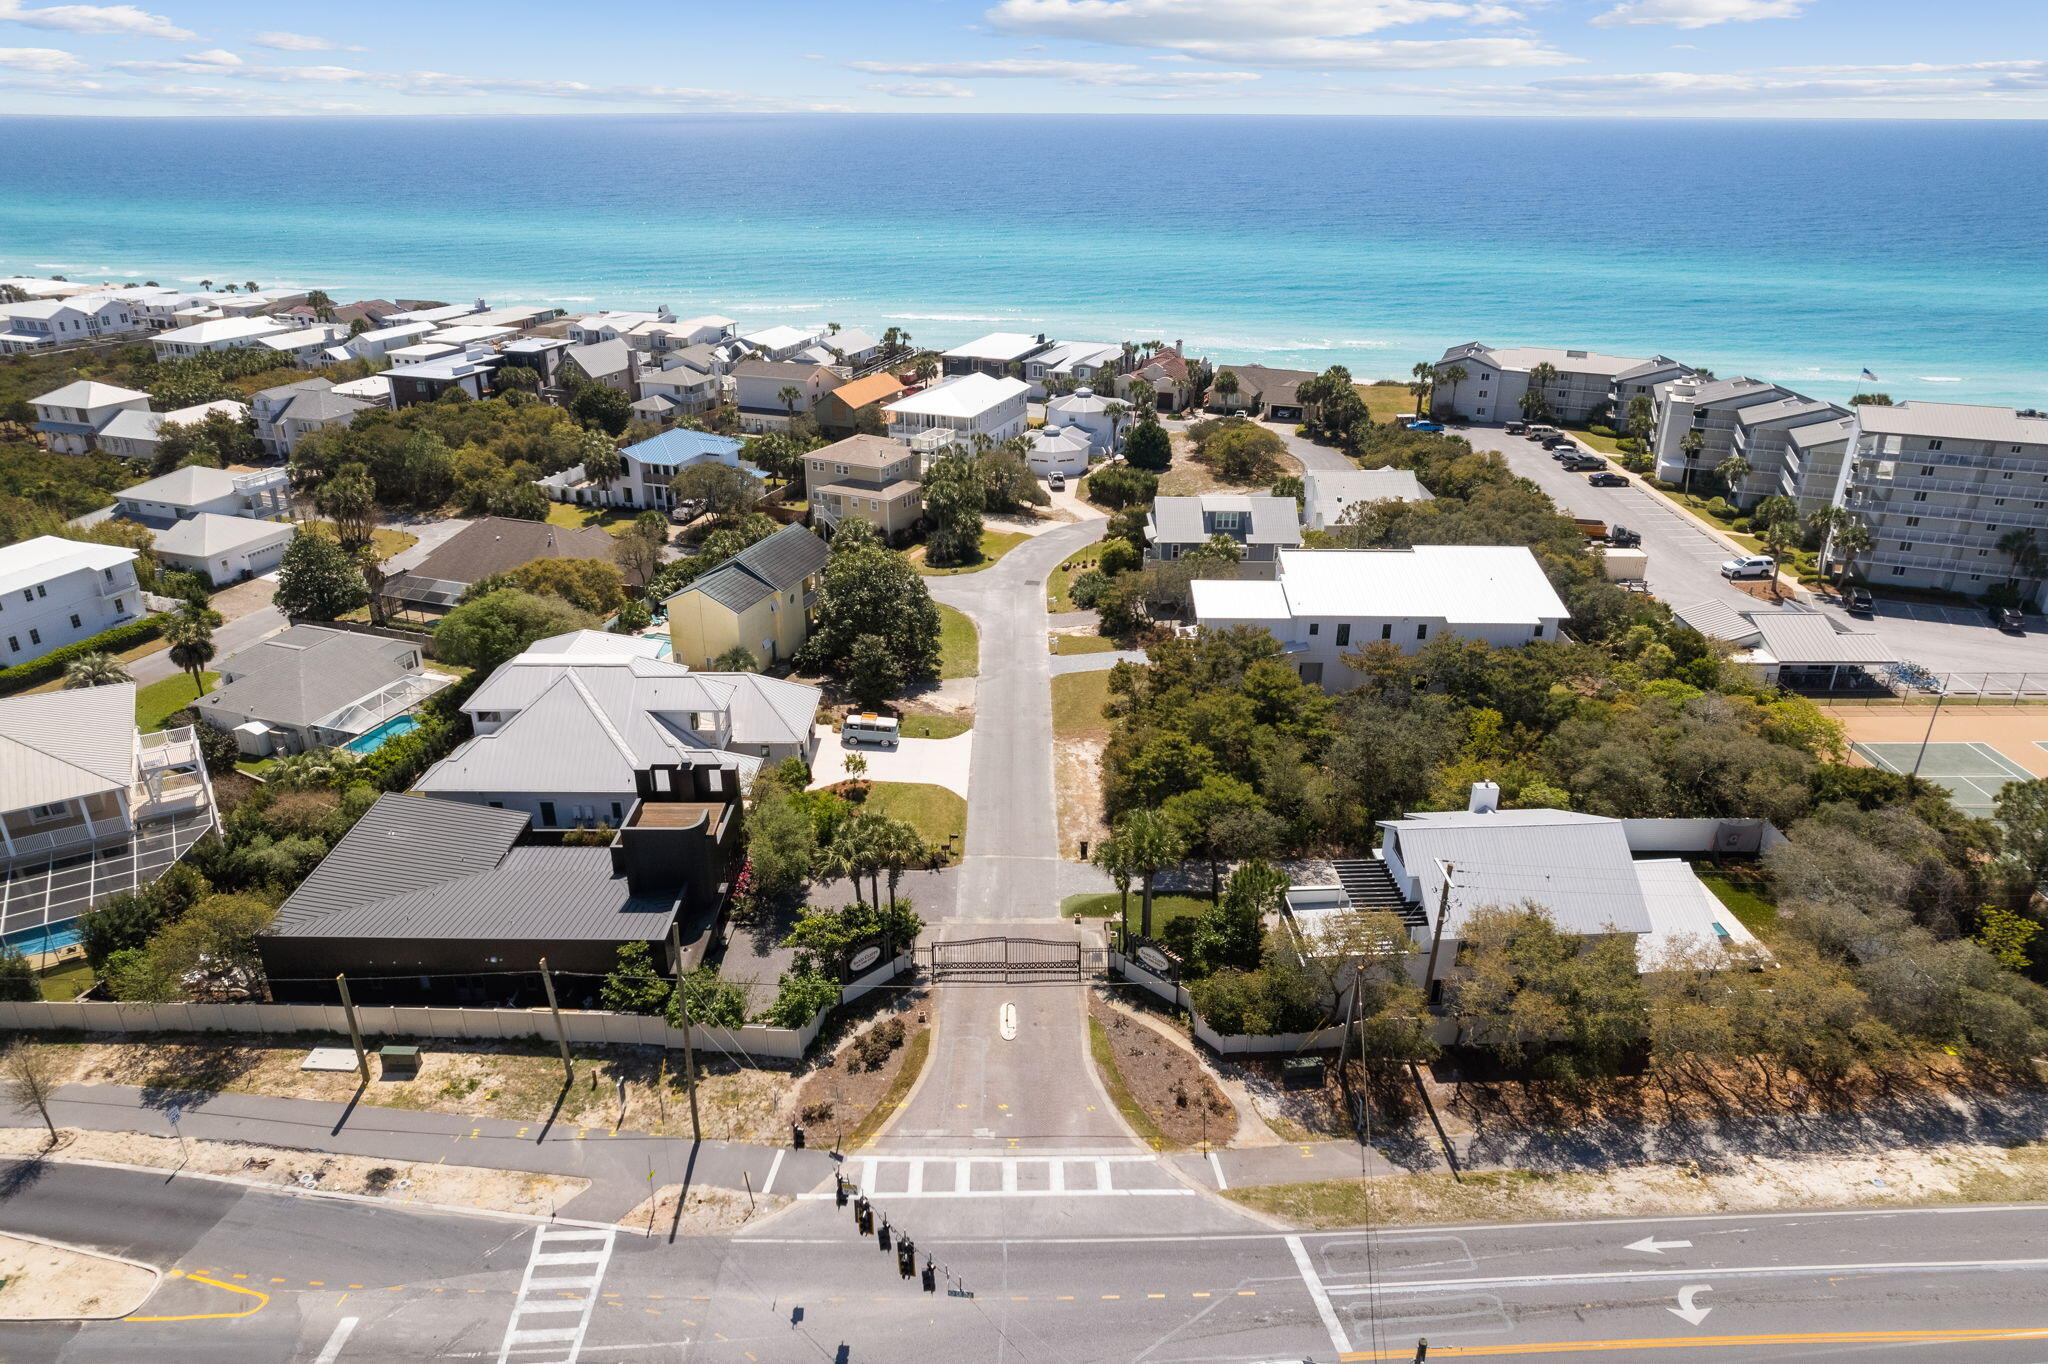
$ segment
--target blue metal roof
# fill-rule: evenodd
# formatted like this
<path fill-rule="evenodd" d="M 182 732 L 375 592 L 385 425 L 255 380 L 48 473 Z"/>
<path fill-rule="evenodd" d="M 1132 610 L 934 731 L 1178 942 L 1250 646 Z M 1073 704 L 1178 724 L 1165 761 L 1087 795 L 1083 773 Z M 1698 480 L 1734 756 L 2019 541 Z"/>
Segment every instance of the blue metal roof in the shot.
<path fill-rule="evenodd" d="M 737 452 L 743 444 L 739 439 L 691 429 L 675 428 L 626 448 L 625 452 L 642 461 L 658 464 L 681 464 L 706 455 L 721 455 Z"/>

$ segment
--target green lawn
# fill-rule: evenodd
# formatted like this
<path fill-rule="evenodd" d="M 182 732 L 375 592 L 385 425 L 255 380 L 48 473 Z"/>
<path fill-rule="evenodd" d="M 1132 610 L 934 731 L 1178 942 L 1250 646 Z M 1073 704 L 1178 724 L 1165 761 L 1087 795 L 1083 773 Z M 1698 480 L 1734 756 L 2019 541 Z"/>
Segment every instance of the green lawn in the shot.
<path fill-rule="evenodd" d="M 932 739 L 947 739 L 969 731 L 973 723 L 971 716 L 951 715 L 909 714 L 899 716 L 899 735 L 905 738 Z"/>
<path fill-rule="evenodd" d="M 236 763 L 237 769 L 247 775 L 260 777 L 277 761 L 275 757 L 256 760 L 243 760 Z"/>
<path fill-rule="evenodd" d="M 1109 699 L 1109 670 L 1062 674 L 1052 678 L 1052 698 L 1055 737 L 1076 738 L 1091 733 L 1107 735 L 1107 723 L 1102 713 Z"/>
<path fill-rule="evenodd" d="M 1073 579 L 1097 564 L 1102 547 L 1099 542 L 1081 547 L 1052 570 L 1047 580 L 1048 611 L 1056 613 L 1077 609 L 1070 598 L 1070 590 Z"/>
<path fill-rule="evenodd" d="M 38 972 L 43 998 L 50 1001 L 70 1001 L 93 983 L 94 977 L 89 963 L 82 958 L 75 958 Z"/>
<path fill-rule="evenodd" d="M 1752 888 L 1754 878 L 1733 876 L 1700 868 L 1697 873 L 1701 882 L 1709 888 L 1746 928 L 1761 938 L 1768 938 L 1775 929 L 1778 910 L 1773 902 Z"/>
<path fill-rule="evenodd" d="M 1116 651 L 1119 647 L 1116 641 L 1099 636 L 1060 634 L 1051 635 L 1051 653 L 1057 656 L 1086 654 Z"/>
<path fill-rule="evenodd" d="M 183 672 L 139 688 L 136 697 L 136 719 L 138 728 L 145 732 L 161 730 L 168 715 L 191 704 L 198 697 L 218 683 L 219 673 L 207 671 L 201 674 L 201 687 L 195 692 L 191 677 Z"/>
<path fill-rule="evenodd" d="M 981 571 L 991 566 L 1012 549 L 1031 537 L 1019 532 L 1001 532 L 984 530 L 980 543 L 981 558 L 975 563 L 955 567 L 936 567 L 926 564 L 922 548 L 911 552 L 913 563 L 920 573 L 929 576 L 947 576 Z"/>
<path fill-rule="evenodd" d="M 409 533 L 377 527 L 372 533 L 372 544 L 376 555 L 381 561 L 418 544 L 418 537 Z M 304 523 L 307 528 L 320 528 L 333 535 L 333 526 L 331 522 L 317 520 Z"/>
<path fill-rule="evenodd" d="M 546 523 L 569 529 L 577 529 L 598 526 L 617 534 L 632 523 L 638 512 L 612 508 L 591 508 L 570 503 L 550 501 Z"/>
<path fill-rule="evenodd" d="M 1153 904 L 1154 937 L 1164 934 L 1166 925 L 1173 920 L 1201 915 L 1212 903 L 1208 895 L 1195 895 L 1155 893 Z M 1108 918 L 1118 917 L 1121 901 L 1119 893 L 1112 891 L 1104 894 L 1083 894 L 1066 897 L 1061 904 L 1061 917 Z M 1142 905 L 1139 887 L 1134 883 L 1130 898 L 1129 915 L 1134 932 L 1141 921 Z"/>
<path fill-rule="evenodd" d="M 964 613 L 944 604 L 938 604 L 941 626 L 941 679 L 971 677 L 978 674 L 979 656 L 978 633 L 973 623 Z"/>
<path fill-rule="evenodd" d="M 1374 421 L 1384 422 L 1415 411 L 1415 397 L 1405 383 L 1387 382 L 1370 384 L 1353 384 L 1354 390 L 1366 404 Z"/>
<path fill-rule="evenodd" d="M 952 838 L 956 855 L 964 841 L 967 809 L 965 799 L 946 788 L 929 784 L 875 782 L 871 786 L 864 808 L 915 825 L 926 842 L 944 849 Z"/>
<path fill-rule="evenodd" d="M 1623 453 L 1617 438 L 1594 434 L 1585 428 L 1575 427 L 1562 427 L 1561 429 L 1583 444 L 1604 455 L 1620 457 Z"/>

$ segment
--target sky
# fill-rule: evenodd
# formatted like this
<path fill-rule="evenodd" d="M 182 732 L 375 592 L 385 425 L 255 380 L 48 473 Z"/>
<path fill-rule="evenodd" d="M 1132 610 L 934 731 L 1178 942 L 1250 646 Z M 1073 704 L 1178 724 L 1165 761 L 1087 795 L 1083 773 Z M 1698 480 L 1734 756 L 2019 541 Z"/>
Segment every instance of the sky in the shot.
<path fill-rule="evenodd" d="M 2038 119 L 2048 112 L 2048 0 L 1551 0 L 728 0 L 501 0 L 484 7 L 414 0 L 290 6 L 210 0 L 145 0 L 138 4 L 57 4 L 0 0 L 0 113 L 129 116 L 387 114 L 482 116 L 629 111 L 1328 114 Z"/>

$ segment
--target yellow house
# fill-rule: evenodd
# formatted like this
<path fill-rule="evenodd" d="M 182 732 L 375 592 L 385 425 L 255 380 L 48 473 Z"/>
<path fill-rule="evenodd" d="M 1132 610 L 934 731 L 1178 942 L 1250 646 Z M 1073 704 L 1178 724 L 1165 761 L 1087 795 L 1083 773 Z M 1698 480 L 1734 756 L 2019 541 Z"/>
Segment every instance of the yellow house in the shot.
<path fill-rule="evenodd" d="M 665 602 L 675 660 L 701 670 L 736 646 L 746 648 L 761 668 L 789 659 L 808 635 L 818 581 L 829 555 L 824 541 L 802 525 L 790 525 L 778 531 L 708 571 Z"/>

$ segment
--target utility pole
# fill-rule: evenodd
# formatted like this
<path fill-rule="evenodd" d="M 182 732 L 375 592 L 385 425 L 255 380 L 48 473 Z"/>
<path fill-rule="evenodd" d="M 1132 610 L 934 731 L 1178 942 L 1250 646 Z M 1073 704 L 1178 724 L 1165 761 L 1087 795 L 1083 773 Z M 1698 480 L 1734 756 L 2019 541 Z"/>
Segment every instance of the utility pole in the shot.
<path fill-rule="evenodd" d="M 679 926 L 671 925 L 672 960 L 676 970 L 676 1000 L 685 1050 L 686 1084 L 690 1105 L 693 1141 L 701 1141 L 701 1130 L 697 1089 L 697 1078 L 691 1017 L 680 966 Z"/>
<path fill-rule="evenodd" d="M 1413 1364 L 1425 1364 L 1428 1350 L 1427 1338 L 1418 1338 Z"/>
<path fill-rule="evenodd" d="M 371 1079 L 366 1053 L 356 1014 L 344 974 L 337 973 L 336 980 L 358 1064 L 358 1068 L 365 1085 L 369 1084 Z"/>
<path fill-rule="evenodd" d="M 1430 1006 L 1435 983 L 1439 952 L 1448 911 L 1454 864 L 1439 860 L 1438 864 L 1443 877 L 1436 922 L 1433 928 L 1431 947 L 1423 983 L 1426 1008 Z"/>
<path fill-rule="evenodd" d="M 574 1071 L 550 970 L 546 958 L 541 958 L 538 964 L 547 999 L 553 1018 L 565 1071 L 565 1085 L 573 1083 Z"/>
<path fill-rule="evenodd" d="M 1908 788 L 1909 794 L 1917 788 L 1917 775 L 1938 720 L 1939 713 L 1946 696 L 1946 685 L 1937 688 L 1935 704 L 1929 722 L 1909 776 Z"/>

